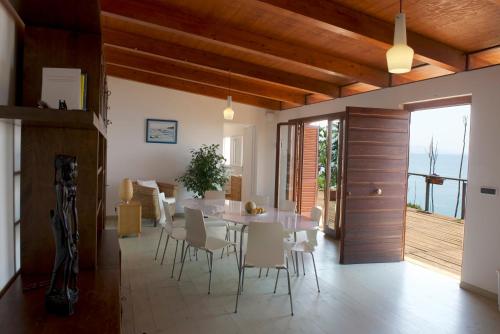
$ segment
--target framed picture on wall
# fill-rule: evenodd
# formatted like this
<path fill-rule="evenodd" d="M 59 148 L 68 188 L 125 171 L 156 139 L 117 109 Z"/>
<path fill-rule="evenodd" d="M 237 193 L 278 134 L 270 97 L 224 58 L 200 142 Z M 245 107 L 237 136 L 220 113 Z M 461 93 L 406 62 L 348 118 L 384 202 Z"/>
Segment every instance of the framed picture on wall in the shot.
<path fill-rule="evenodd" d="M 178 122 L 173 120 L 146 119 L 146 142 L 151 143 L 177 144 L 177 140 Z"/>

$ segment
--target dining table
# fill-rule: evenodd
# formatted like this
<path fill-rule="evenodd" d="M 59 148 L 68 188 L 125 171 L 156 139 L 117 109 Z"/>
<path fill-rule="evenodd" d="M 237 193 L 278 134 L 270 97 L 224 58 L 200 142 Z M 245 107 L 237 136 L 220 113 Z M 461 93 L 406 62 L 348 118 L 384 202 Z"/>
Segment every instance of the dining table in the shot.
<path fill-rule="evenodd" d="M 245 230 L 251 222 L 270 223 L 280 222 L 285 230 L 292 232 L 295 237 L 297 232 L 317 229 L 319 226 L 319 222 L 313 220 L 306 216 L 290 211 L 282 211 L 272 207 L 263 207 L 264 212 L 260 214 L 250 214 L 245 211 L 245 202 L 223 199 L 209 199 L 190 198 L 180 201 L 180 206 L 201 210 L 204 216 L 223 220 L 232 223 L 242 225 L 240 236 L 239 251 L 240 249 L 239 260 L 239 270 L 241 275 L 243 263 L 243 238 Z M 298 270 L 298 257 L 296 257 L 296 267 Z"/>

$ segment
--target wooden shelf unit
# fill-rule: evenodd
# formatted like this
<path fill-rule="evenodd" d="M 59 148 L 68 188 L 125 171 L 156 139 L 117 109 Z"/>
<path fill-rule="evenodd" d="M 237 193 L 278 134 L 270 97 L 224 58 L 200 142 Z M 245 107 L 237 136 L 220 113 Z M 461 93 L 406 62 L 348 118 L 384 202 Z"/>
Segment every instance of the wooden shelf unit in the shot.
<path fill-rule="evenodd" d="M 26 0 L 21 3 L 21 17 L 27 20 L 23 38 L 22 61 L 17 73 L 22 73 L 22 92 L 19 106 L 8 106 L 0 107 L 0 117 L 21 120 L 21 158 L 22 162 L 21 185 L 21 272 L 24 284 L 30 285 L 47 279 L 52 269 L 55 250 L 49 213 L 55 206 L 54 177 L 54 159 L 57 154 L 65 154 L 77 157 L 79 174 L 77 181 L 78 185 L 77 204 L 79 219 L 79 261 L 81 270 L 94 270 L 97 265 L 97 251 L 105 217 L 106 148 L 107 144 L 106 131 L 107 115 L 105 70 L 102 55 L 102 43 L 100 30 L 89 26 L 91 20 L 86 21 L 88 17 L 99 17 L 99 0 L 78 1 L 72 6 L 77 6 L 86 13 L 80 26 L 68 26 L 61 16 L 63 10 L 48 11 L 40 22 L 31 9 L 38 5 L 34 1 Z M 42 78 L 43 67 L 78 68 L 87 75 L 87 101 L 88 111 L 43 109 L 35 108 L 41 96 Z M 44 4 L 56 7 L 59 1 L 49 0 Z"/>

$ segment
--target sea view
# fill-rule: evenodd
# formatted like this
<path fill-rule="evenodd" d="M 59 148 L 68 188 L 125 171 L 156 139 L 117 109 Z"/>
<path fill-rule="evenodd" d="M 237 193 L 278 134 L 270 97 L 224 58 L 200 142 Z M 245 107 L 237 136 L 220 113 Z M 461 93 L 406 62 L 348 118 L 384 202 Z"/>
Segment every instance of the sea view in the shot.
<path fill-rule="evenodd" d="M 458 182 L 451 180 L 445 180 L 443 185 L 434 185 L 434 212 L 444 215 L 450 216 L 454 216 L 458 186 Z M 436 165 L 436 173 L 444 177 L 450 177 L 459 178 L 459 173 L 460 161 L 461 157 L 459 154 L 439 154 Z M 410 176 L 408 180 L 408 193 L 407 202 L 416 204 L 423 208 L 425 205 L 425 181 L 423 177 L 417 176 Z M 409 172 L 414 173 L 429 174 L 429 159 L 426 153 L 410 154 L 409 165 Z M 461 178 L 467 179 L 467 166 L 468 157 L 464 155 L 464 161 Z M 461 205 L 461 197 L 459 201 L 458 215 L 460 215 Z"/>

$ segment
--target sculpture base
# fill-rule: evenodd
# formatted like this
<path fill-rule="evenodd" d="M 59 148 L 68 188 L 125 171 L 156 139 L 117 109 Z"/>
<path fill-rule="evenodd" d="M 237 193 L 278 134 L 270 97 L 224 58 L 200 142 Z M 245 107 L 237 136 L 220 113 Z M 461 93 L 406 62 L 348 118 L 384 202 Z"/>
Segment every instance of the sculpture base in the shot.
<path fill-rule="evenodd" d="M 51 293 L 46 295 L 45 300 L 45 305 L 48 312 L 54 314 L 62 316 L 68 316 L 74 314 L 74 306 L 78 300 L 78 290 L 69 289 L 68 295 L 62 292 L 64 291 L 55 291 Z"/>

